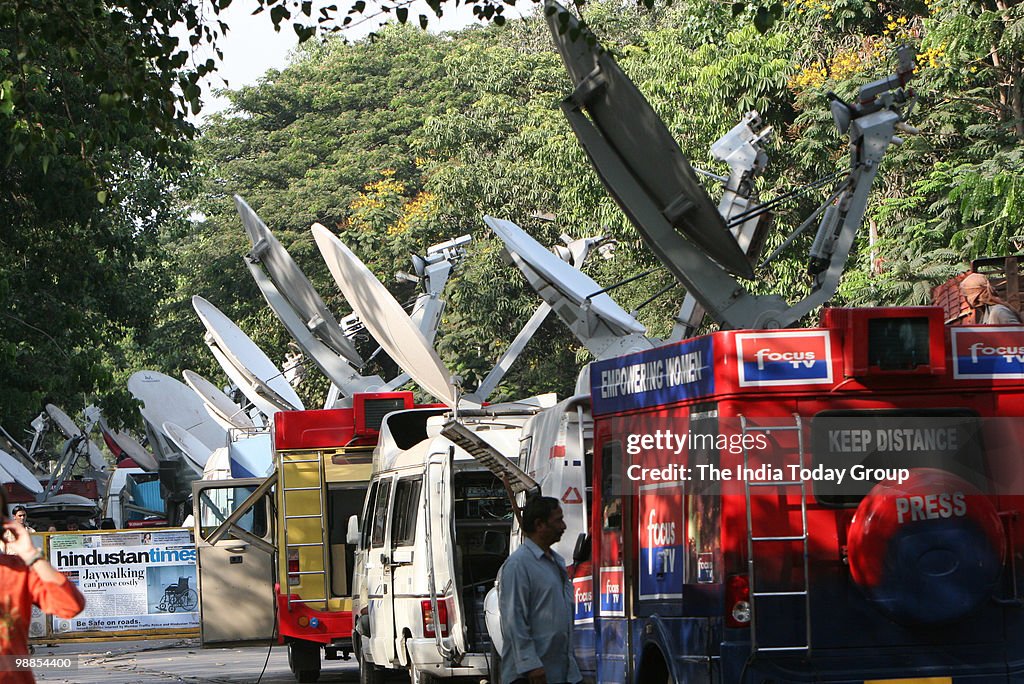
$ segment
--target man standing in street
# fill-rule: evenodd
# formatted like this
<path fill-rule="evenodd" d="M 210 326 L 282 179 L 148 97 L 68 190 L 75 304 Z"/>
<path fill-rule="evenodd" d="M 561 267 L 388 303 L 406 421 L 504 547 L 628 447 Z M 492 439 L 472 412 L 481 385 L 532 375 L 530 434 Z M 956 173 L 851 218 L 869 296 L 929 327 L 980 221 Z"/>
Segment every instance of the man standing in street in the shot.
<path fill-rule="evenodd" d="M 12 512 L 14 521 L 20 523 L 30 534 L 34 534 L 36 530 L 27 524 L 27 510 L 25 506 L 21 505 L 15 505 Z"/>
<path fill-rule="evenodd" d="M 575 684 L 582 679 L 573 653 L 574 598 L 564 559 L 550 548 L 562 537 L 566 527 L 558 500 L 551 497 L 534 496 L 528 500 L 522 512 L 523 543 L 504 563 L 499 573 L 499 600 L 502 623 L 501 681 L 510 684 Z"/>

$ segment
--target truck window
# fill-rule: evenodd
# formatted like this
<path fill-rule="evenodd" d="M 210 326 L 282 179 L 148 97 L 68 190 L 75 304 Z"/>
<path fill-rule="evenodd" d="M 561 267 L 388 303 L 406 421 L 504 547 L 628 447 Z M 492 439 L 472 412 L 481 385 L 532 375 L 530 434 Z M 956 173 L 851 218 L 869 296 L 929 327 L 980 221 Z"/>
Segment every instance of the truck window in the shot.
<path fill-rule="evenodd" d="M 421 486 L 422 482 L 420 478 L 406 478 L 399 481 L 396 487 L 392 536 L 392 546 L 407 546 L 414 543 L 416 526 L 419 508 Z"/>
<path fill-rule="evenodd" d="M 686 498 L 686 562 L 683 581 L 688 584 L 701 584 L 718 583 L 722 582 L 721 515 L 722 500 L 720 481 L 697 477 L 687 484 L 689 488 Z M 697 472 L 697 465 L 709 465 L 719 468 L 720 456 L 713 439 L 696 439 L 693 443 L 700 446 L 689 450 L 689 464 L 692 472 Z M 690 414 L 690 434 L 716 437 L 719 433 L 717 411 L 710 410 Z"/>
<path fill-rule="evenodd" d="M 622 508 L 623 482 L 621 473 L 622 467 L 622 461 L 621 442 L 613 441 L 602 445 L 602 494 L 601 499 L 604 507 L 602 512 L 603 528 L 607 530 L 620 530 L 622 526 Z"/>
<path fill-rule="evenodd" d="M 370 544 L 371 548 L 383 547 L 388 516 L 388 508 L 390 501 L 391 479 L 380 481 L 374 508 L 372 519 L 372 528 Z"/>
<path fill-rule="evenodd" d="M 247 487 L 219 488 L 204 489 L 201 494 L 199 508 L 201 535 L 205 539 L 239 506 L 243 503 L 256 488 L 254 485 Z M 238 527 L 259 537 L 265 537 L 267 529 L 265 498 L 261 500 L 237 521 Z"/>

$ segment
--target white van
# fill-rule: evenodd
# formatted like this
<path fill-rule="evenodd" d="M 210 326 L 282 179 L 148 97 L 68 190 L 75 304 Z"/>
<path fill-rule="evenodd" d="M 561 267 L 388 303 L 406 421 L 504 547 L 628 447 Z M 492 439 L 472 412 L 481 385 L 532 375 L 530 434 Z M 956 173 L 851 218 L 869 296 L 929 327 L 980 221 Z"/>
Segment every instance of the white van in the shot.
<path fill-rule="evenodd" d="M 469 454 L 439 433 L 447 419 L 443 409 L 396 412 L 385 417 L 375 456 L 375 466 L 361 521 L 350 520 L 349 543 L 357 546 L 353 598 L 355 625 L 353 642 L 360 664 L 360 682 L 382 682 L 387 671 L 406 670 L 414 683 L 456 677 L 488 678 L 491 643 L 485 625 L 483 601 L 507 555 L 514 513 L 503 483 Z M 505 413 L 483 410 L 459 413 L 459 422 L 492 447 L 514 461 L 519 450 L 522 427 L 536 410 L 527 408 Z M 414 422 L 424 424 L 423 440 L 415 444 L 402 444 L 395 436 L 402 435 L 407 442 Z"/>

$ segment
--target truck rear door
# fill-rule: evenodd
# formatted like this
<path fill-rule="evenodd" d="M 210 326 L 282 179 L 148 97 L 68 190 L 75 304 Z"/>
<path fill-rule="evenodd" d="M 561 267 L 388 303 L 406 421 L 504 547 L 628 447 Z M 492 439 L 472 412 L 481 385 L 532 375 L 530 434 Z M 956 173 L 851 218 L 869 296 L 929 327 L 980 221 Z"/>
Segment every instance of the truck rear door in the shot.
<path fill-rule="evenodd" d="M 201 639 L 203 647 L 272 640 L 275 634 L 274 555 L 270 498 L 273 478 L 194 481 L 193 493 L 201 623 Z"/>

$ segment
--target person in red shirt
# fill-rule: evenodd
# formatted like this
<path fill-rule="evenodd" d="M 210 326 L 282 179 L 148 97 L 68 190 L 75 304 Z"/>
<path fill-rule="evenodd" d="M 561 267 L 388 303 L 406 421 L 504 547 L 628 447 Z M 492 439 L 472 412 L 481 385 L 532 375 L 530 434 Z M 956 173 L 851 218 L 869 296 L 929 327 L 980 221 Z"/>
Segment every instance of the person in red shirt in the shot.
<path fill-rule="evenodd" d="M 5 491 L 0 487 L 0 517 L 4 533 L 14 536 L 6 545 L 7 554 L 0 555 L 0 656 L 25 656 L 29 654 L 28 636 L 32 605 L 38 605 L 44 612 L 64 618 L 71 618 L 81 612 L 85 605 L 85 599 L 76 587 L 61 573 L 53 568 L 34 545 L 30 534 L 23 525 L 8 518 Z M 31 671 L 14 669 L 11 659 L 5 659 L 0 668 L 0 684 L 31 684 L 36 681 Z"/>

